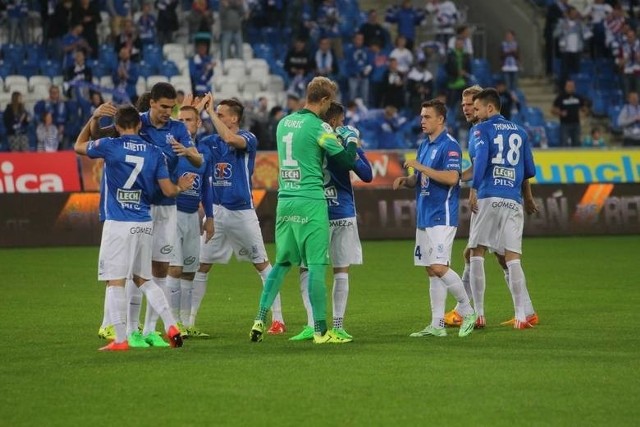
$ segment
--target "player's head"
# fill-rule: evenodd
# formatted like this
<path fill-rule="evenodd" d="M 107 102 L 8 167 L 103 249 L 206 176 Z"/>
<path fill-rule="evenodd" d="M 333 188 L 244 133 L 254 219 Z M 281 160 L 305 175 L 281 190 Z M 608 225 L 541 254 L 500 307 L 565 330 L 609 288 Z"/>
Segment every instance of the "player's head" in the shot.
<path fill-rule="evenodd" d="M 192 138 L 194 138 L 196 134 L 198 129 L 201 125 L 201 120 L 197 110 L 195 107 L 185 105 L 180 108 L 178 115 L 178 120 L 185 124 L 188 131 Z"/>
<path fill-rule="evenodd" d="M 500 96 L 495 88 L 487 88 L 473 96 L 475 113 L 478 120 L 483 121 L 495 115 L 500 113 L 501 105 Z"/>
<path fill-rule="evenodd" d="M 141 122 L 139 113 L 133 105 L 123 105 L 118 108 L 114 118 L 115 125 L 116 129 L 120 135 L 133 134 L 137 134 L 139 131 L 141 126 Z"/>
<path fill-rule="evenodd" d="M 216 112 L 219 118 L 226 126 L 232 130 L 237 130 L 240 126 L 243 117 L 244 109 L 243 105 L 237 98 L 230 98 L 221 100 L 216 108 Z"/>
<path fill-rule="evenodd" d="M 473 85 L 463 90 L 462 95 L 461 105 L 463 114 L 468 124 L 469 123 L 474 124 L 478 121 L 476 117 L 473 105 L 473 96 L 481 92 L 483 88 L 478 85 Z"/>
<path fill-rule="evenodd" d="M 329 107 L 325 113 L 320 117 L 334 129 L 344 124 L 345 109 L 343 105 L 337 102 L 332 101 Z"/>
<path fill-rule="evenodd" d="M 439 135 L 445 128 L 447 109 L 445 103 L 439 100 L 435 99 L 423 102 L 420 115 L 421 119 L 421 125 L 422 131 L 430 137 Z"/>
<path fill-rule="evenodd" d="M 166 82 L 158 82 L 152 88 L 150 94 L 150 114 L 152 123 L 157 124 L 164 125 L 170 120 L 173 108 L 176 104 L 177 94 L 175 88 L 170 84 Z"/>
<path fill-rule="evenodd" d="M 151 93 L 147 91 L 148 92 L 145 92 L 139 96 L 136 102 L 136 108 L 139 112 L 143 113 L 149 111 L 150 107 Z"/>
<path fill-rule="evenodd" d="M 336 96 L 337 92 L 337 84 L 333 81 L 323 76 L 319 76 L 312 79 L 307 86 L 307 108 L 319 115 L 323 115 L 325 113 Z"/>

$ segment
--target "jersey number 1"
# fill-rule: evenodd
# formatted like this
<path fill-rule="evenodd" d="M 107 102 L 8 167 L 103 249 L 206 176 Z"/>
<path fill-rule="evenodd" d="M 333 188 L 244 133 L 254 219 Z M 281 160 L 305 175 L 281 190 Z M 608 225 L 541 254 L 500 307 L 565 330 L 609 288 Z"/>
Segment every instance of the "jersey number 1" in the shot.
<path fill-rule="evenodd" d="M 288 132 L 282 139 L 285 145 L 285 157 L 283 160 L 282 165 L 286 167 L 298 167 L 298 161 L 293 158 L 292 154 L 293 132 Z"/>

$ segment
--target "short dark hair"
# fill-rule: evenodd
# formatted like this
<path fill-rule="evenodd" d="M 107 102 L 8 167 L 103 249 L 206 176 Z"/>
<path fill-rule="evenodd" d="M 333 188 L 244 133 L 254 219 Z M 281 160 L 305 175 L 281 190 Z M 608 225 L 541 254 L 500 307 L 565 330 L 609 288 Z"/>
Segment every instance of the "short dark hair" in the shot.
<path fill-rule="evenodd" d="M 236 98 L 223 99 L 223 100 L 219 102 L 219 105 L 224 105 L 228 107 L 234 115 L 235 114 L 238 118 L 238 122 L 241 122 L 243 118 L 244 108 L 243 104 Z"/>
<path fill-rule="evenodd" d="M 334 119 L 344 114 L 345 110 L 344 106 L 338 102 L 332 101 L 329 107 L 325 113 L 321 118 L 326 122 L 329 122 Z"/>
<path fill-rule="evenodd" d="M 171 99 L 177 99 L 177 94 L 175 88 L 171 84 L 167 82 L 159 82 L 154 84 L 150 91 L 151 100 L 156 101 L 162 98 Z"/>
<path fill-rule="evenodd" d="M 149 111 L 150 108 L 151 92 L 147 91 L 148 92 L 145 92 L 139 96 L 136 102 L 136 107 L 139 112 L 143 113 Z"/>
<path fill-rule="evenodd" d="M 421 107 L 424 108 L 433 108 L 435 111 L 437 115 L 443 117 L 446 122 L 447 112 L 447 108 L 445 103 L 440 100 L 436 99 L 432 99 L 422 103 Z"/>
<path fill-rule="evenodd" d="M 128 104 L 118 107 L 118 108 L 114 118 L 115 124 L 119 127 L 123 129 L 135 129 L 140 123 L 140 116 L 138 110 L 132 105 Z"/>
<path fill-rule="evenodd" d="M 498 112 L 501 108 L 501 102 L 499 94 L 495 88 L 487 88 L 473 96 L 473 100 L 479 100 L 483 102 L 483 104 L 491 104 L 495 107 Z"/>

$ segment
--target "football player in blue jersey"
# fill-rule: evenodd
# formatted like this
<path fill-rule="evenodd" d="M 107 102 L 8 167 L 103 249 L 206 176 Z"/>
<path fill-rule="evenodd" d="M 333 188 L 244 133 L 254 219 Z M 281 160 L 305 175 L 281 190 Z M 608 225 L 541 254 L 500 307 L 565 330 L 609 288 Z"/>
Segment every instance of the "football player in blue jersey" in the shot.
<path fill-rule="evenodd" d="M 194 337 L 208 337 L 209 335 L 197 329 L 191 319 L 193 284 L 194 277 L 197 270 L 200 251 L 200 236 L 204 233 L 203 239 L 207 243 L 214 235 L 213 210 L 213 197 L 210 178 L 211 170 L 211 155 L 209 147 L 205 144 L 197 143 L 197 149 L 203 155 L 204 163 L 197 168 L 184 158 L 180 158 L 176 172 L 178 177 L 190 173 L 194 173 L 196 178 L 192 189 L 182 193 L 176 198 L 177 210 L 177 235 L 174 245 L 173 258 L 170 264 L 167 280 L 167 288 L 169 296 L 169 304 L 175 317 L 180 320 L 178 324 L 183 336 Z M 178 120 L 184 123 L 194 142 L 201 122 L 198 109 L 190 105 L 184 105 L 179 109 Z M 203 225 L 200 219 L 199 210 L 201 204 L 205 217 Z"/>
<path fill-rule="evenodd" d="M 527 133 L 524 129 L 500 115 L 500 96 L 494 88 L 488 88 L 473 96 L 475 113 L 480 123 L 473 128 L 471 138 L 473 170 L 473 178 L 469 198 L 469 205 L 475 217 L 471 224 L 469 242 L 468 246 L 471 250 L 470 265 L 470 283 L 478 316 L 484 316 L 483 292 L 485 285 L 484 256 L 487 249 L 503 252 L 508 270 L 508 279 L 515 310 L 514 329 L 525 329 L 533 326 L 527 319 L 528 294 L 524 272 L 521 265 L 522 243 L 522 235 L 524 222 L 522 189 L 524 181 L 535 176 L 535 167 Z"/>
<path fill-rule="evenodd" d="M 328 156 L 325 171 L 325 195 L 327 200 L 330 224 L 330 254 L 334 276 L 332 296 L 333 314 L 333 332 L 342 338 L 352 340 L 352 336 L 346 332 L 343 326 L 349 291 L 349 265 L 359 265 L 363 263 L 362 250 L 357 224 L 354 195 L 351 180 L 350 170 L 342 169 Z M 359 132 L 353 127 L 344 125 L 345 109 L 340 103 L 332 102 L 329 108 L 321 118 L 335 130 L 341 143 L 345 144 L 350 139 L 359 140 Z M 308 270 L 301 268 L 300 277 L 300 283 L 303 303 L 307 313 L 307 324 L 300 333 L 289 339 L 295 341 L 312 340 L 314 332 L 313 314 L 309 296 Z M 373 178 L 372 168 L 362 148 L 358 148 L 356 164 L 353 169 L 358 178 L 365 182 L 371 182 Z"/>
<path fill-rule="evenodd" d="M 78 154 L 104 159 L 104 188 L 100 202 L 103 207 L 104 223 L 99 258 L 98 279 L 106 281 L 107 287 L 106 299 L 111 322 L 115 330 L 115 339 L 101 350 L 119 351 L 129 349 L 126 330 L 126 314 L 127 306 L 124 287 L 126 279 L 131 279 L 163 319 L 171 347 L 182 347 L 182 339 L 164 294 L 151 277 L 151 262 L 153 225 L 150 213 L 150 204 L 158 185 L 164 196 L 172 197 L 191 188 L 195 177 L 189 174 L 183 175 L 174 185 L 170 180 L 165 158 L 160 150 L 145 141 L 137 135 L 141 125 L 139 113 L 132 105 L 117 108 L 115 115 L 115 127 L 120 137 L 90 140 L 93 118 L 88 121 L 78 136 L 74 149 Z"/>
<path fill-rule="evenodd" d="M 149 143 L 160 148 L 165 156 L 171 179 L 175 182 L 175 171 L 179 157 L 186 157 L 192 165 L 199 167 L 203 161 L 193 144 L 184 124 L 171 118 L 172 110 L 176 103 L 177 94 L 174 87 L 168 83 L 162 82 L 154 85 L 150 92 L 149 111 L 140 114 L 141 124 L 140 137 Z M 152 201 L 151 214 L 154 223 L 152 269 L 154 281 L 166 292 L 166 280 L 177 229 L 176 219 L 177 215 L 175 198 L 165 197 L 158 189 Z M 129 283 L 127 287 L 127 296 L 130 303 L 127 326 L 130 346 L 144 347 L 148 344 L 160 347 L 169 346 L 155 331 L 158 315 L 149 305 L 146 313 L 143 334 L 138 334 L 138 325 L 142 294 Z M 107 103 L 100 106 L 94 113 L 94 117 L 111 116 L 115 113 L 115 106 Z M 91 132 L 93 136 L 108 134 L 115 135 L 115 130 L 112 128 L 100 129 L 99 120 L 92 122 Z"/>
<path fill-rule="evenodd" d="M 449 268 L 452 247 L 458 224 L 458 211 L 459 183 L 461 171 L 461 149 L 457 142 L 446 130 L 446 118 L 447 110 L 445 104 L 438 100 L 423 102 L 421 112 L 421 126 L 426 137 L 419 145 L 416 159 L 406 160 L 405 167 L 414 169 L 414 174 L 408 177 L 399 177 L 394 182 L 393 188 L 416 188 L 416 244 L 414 250 L 414 265 L 425 266 L 429 278 L 432 319 L 431 324 L 420 331 L 411 334 L 412 338 L 429 336 L 442 337 L 447 335 L 444 323 L 445 303 L 448 290 L 459 303 L 459 312 L 464 317 L 459 332 L 460 338 L 469 335 L 474 329 L 476 316 L 460 278 L 455 271 Z"/>
<path fill-rule="evenodd" d="M 252 196 L 252 178 L 258 141 L 253 133 L 240 128 L 245 107 L 236 99 L 222 99 L 214 111 L 214 94 L 208 93 L 205 100 L 206 109 L 218 134 L 203 137 L 201 143 L 209 146 L 212 153 L 212 175 L 215 234 L 209 242 L 202 241 L 200 253 L 200 265 L 194 279 L 194 293 L 197 288 L 204 295 L 209 272 L 213 264 L 227 264 L 233 253 L 238 260 L 251 262 L 260 276 L 263 284 L 272 268 L 265 248 L 261 231 Z M 282 314 L 279 294 L 272 305 L 272 324 L 267 333 L 274 334 L 283 334 L 286 330 Z"/>

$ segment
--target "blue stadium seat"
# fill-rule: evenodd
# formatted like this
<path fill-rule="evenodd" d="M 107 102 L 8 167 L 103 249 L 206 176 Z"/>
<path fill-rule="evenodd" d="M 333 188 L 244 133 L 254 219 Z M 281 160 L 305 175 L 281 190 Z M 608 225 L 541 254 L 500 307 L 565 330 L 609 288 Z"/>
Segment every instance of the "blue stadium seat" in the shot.
<path fill-rule="evenodd" d="M 25 51 L 24 46 L 20 45 L 7 44 L 2 47 L 4 62 L 16 67 L 22 64 L 25 58 Z"/>
<path fill-rule="evenodd" d="M 6 135 L 6 129 L 4 124 L 3 115 L 3 111 L 0 111 L 0 152 L 9 151 L 8 143 Z"/>
<path fill-rule="evenodd" d="M 544 126 L 545 124 L 544 114 L 542 110 L 537 107 L 530 107 L 530 106 L 521 109 L 524 119 L 526 123 L 532 126 Z"/>
<path fill-rule="evenodd" d="M 21 64 L 21 65 L 18 70 L 19 70 L 20 74 L 26 76 L 24 77 L 30 78 L 31 76 L 38 75 L 39 73 L 40 68 L 39 64 L 35 63 L 30 63 L 26 61 Z"/>
<path fill-rule="evenodd" d="M 44 59 L 40 61 L 39 66 L 40 70 L 40 74 L 48 76 L 52 78 L 56 76 L 62 75 L 62 67 L 59 61 L 56 61 L 48 59 Z"/>
<path fill-rule="evenodd" d="M 588 97 L 592 87 L 592 83 L 593 77 L 590 75 L 582 73 L 576 73 L 578 74 L 573 74 L 569 77 L 575 82 L 576 93 L 583 96 Z"/>
<path fill-rule="evenodd" d="M 559 122 L 553 121 L 547 121 L 544 125 L 547 138 L 547 142 L 549 147 L 559 147 L 561 143 L 560 138 L 560 126 Z"/>
<path fill-rule="evenodd" d="M 180 74 L 179 68 L 177 66 L 173 61 L 165 60 L 160 65 L 159 70 L 161 74 L 169 78 Z"/>
<path fill-rule="evenodd" d="M 618 119 L 619 114 L 622 109 L 622 105 L 614 105 L 609 107 L 608 115 L 610 122 L 611 132 L 618 134 L 622 133 L 622 129 L 619 124 Z"/>
<path fill-rule="evenodd" d="M 139 77 L 140 76 L 145 78 L 145 79 L 151 75 L 157 74 L 156 73 L 156 68 L 149 64 L 144 61 L 141 61 L 138 66 Z"/>

